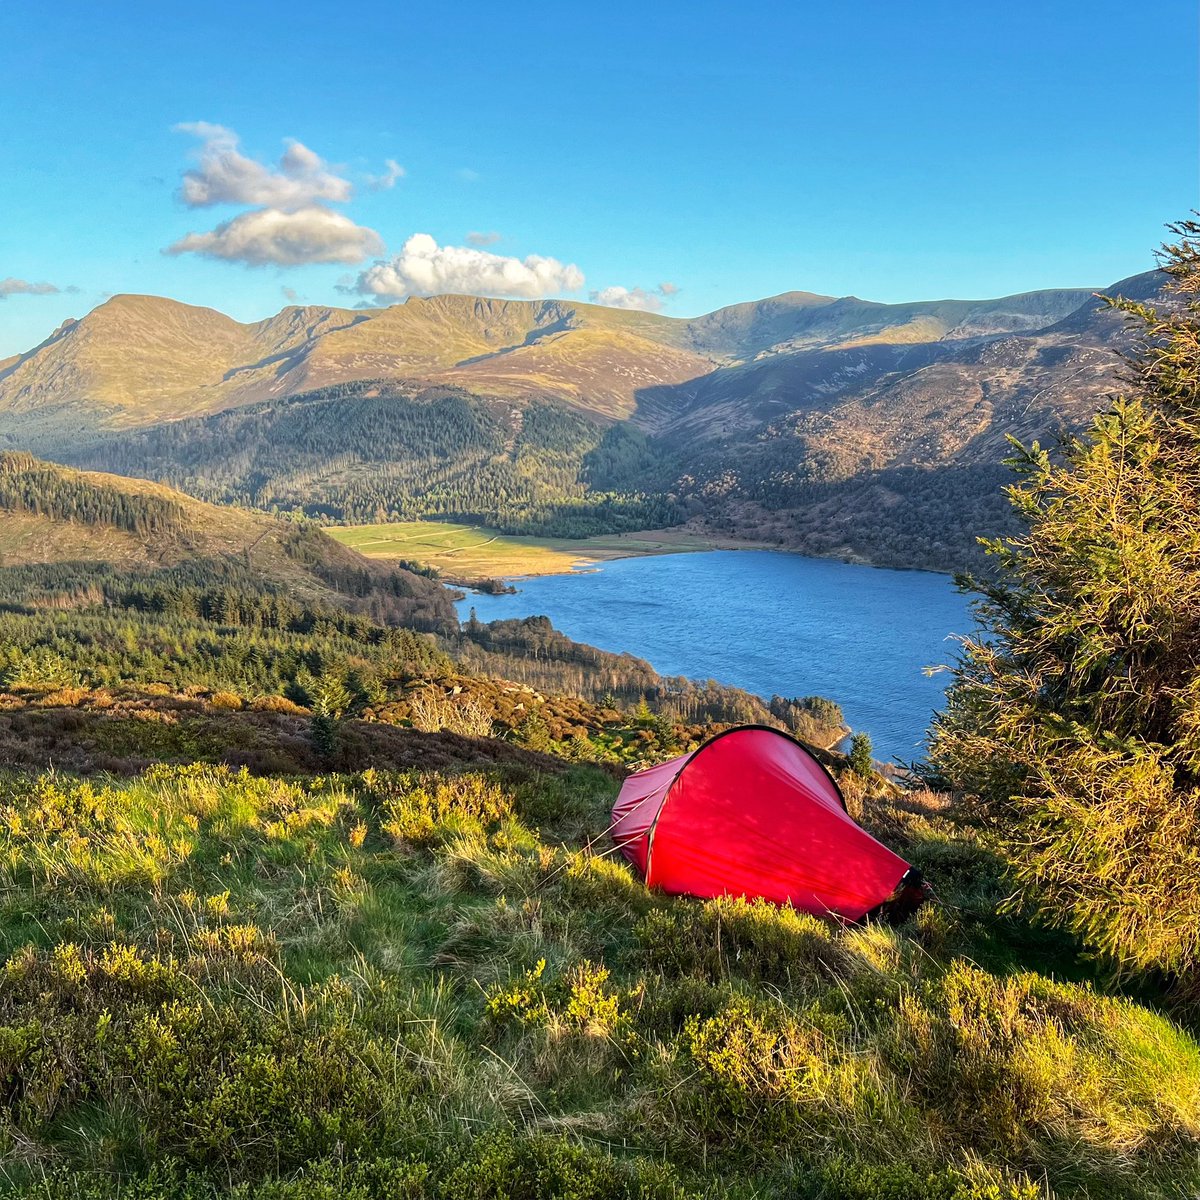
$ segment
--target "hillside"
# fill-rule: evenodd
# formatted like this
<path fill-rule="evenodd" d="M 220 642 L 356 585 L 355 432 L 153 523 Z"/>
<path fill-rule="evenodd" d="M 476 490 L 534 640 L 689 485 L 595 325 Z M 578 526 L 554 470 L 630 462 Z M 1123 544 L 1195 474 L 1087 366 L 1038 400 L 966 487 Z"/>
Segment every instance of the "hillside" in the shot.
<path fill-rule="evenodd" d="M 65 595 L 88 579 L 118 578 L 217 585 L 227 582 L 289 597 L 292 602 L 390 614 L 390 620 L 423 628 L 443 628 L 457 624 L 449 596 L 439 584 L 414 572 L 373 563 L 315 528 L 232 507 L 213 506 L 158 484 L 108 474 L 78 471 L 37 460 L 24 453 L 0 452 L 0 568 L 24 568 L 27 580 L 42 579 L 50 593 L 59 587 Z"/>
<path fill-rule="evenodd" d="M 1018 436 L 1044 427 L 1057 416 L 1070 425 L 1091 413 L 1095 399 L 1116 385 L 1119 363 L 1112 352 L 1127 345 L 1126 323 L 1093 295 L 1085 295 L 1077 306 L 1064 314 L 1045 310 L 1030 326 L 1004 334 L 981 331 L 969 337 L 921 338 L 905 344 L 858 343 L 778 352 L 757 362 L 714 372 L 697 383 L 688 406 L 673 413 L 671 434 L 701 440 L 786 419 L 809 418 L 832 436 L 816 449 L 838 448 L 843 455 L 858 454 L 864 432 L 871 465 L 928 465 L 958 454 L 980 429 L 991 429 L 991 440 L 972 446 L 990 461 L 1004 440 L 1000 430 L 1011 428 Z M 1161 291 L 1162 276 L 1153 271 L 1115 283 L 1102 294 L 1153 300 Z"/>
<path fill-rule="evenodd" d="M 881 923 L 842 927 L 768 904 L 669 896 L 646 889 L 604 835 L 618 784 L 610 770 L 568 759 L 579 738 L 529 745 L 370 721 L 343 721 L 346 759 L 321 757 L 302 711 L 237 710 L 238 699 L 89 694 L 2 694 L 0 743 L 19 746 L 21 767 L 0 773 L 4 1085 L 2 1197 L 93 1200 L 130 1193 L 151 1200 L 502 1200 L 1095 1200 L 1173 1200 L 1200 1187 L 1200 1048 L 1184 1022 L 1102 980 L 1070 941 L 996 909 L 1007 888 L 986 838 L 938 795 L 856 787 L 843 762 L 833 762 L 866 826 L 934 879 L 940 899 L 898 930 Z M 61 767 L 62 746 L 77 750 L 74 770 Z"/>
<path fill-rule="evenodd" d="M 838 743 L 846 732 L 838 705 L 818 698 L 761 698 L 732 687 L 659 674 L 644 660 L 571 641 L 542 617 L 488 624 L 458 621 L 452 592 L 425 574 L 366 558 L 315 527 L 238 509 L 208 505 L 157 484 L 59 467 L 17 452 L 0 453 L 0 685 L 110 687 L 126 684 L 231 692 L 273 701 L 284 695 L 323 705 L 327 685 L 344 706 L 407 718 L 408 708 L 387 709 L 387 698 L 407 705 L 407 689 L 456 672 L 504 680 L 504 696 L 489 695 L 486 729 L 499 719 L 515 732 L 528 714 L 523 698 L 548 693 L 572 698 L 573 711 L 600 703 L 632 710 L 650 700 L 666 721 L 778 723 L 822 746 Z M 573 725 L 557 721 L 554 736 L 567 737 Z M 12 760 L 13 748 L 0 747 L 0 761 Z M 653 743 L 655 736 L 643 724 L 635 730 Z"/>
<path fill-rule="evenodd" d="M 982 301 L 942 301 L 886 305 L 796 292 L 686 320 L 559 301 L 501 301 L 447 295 L 377 310 L 289 309 L 254 326 L 152 297 L 116 297 L 0 371 L 0 438 L 82 466 L 157 479 L 209 501 L 242 503 L 355 523 L 446 517 L 488 524 L 510 532 L 579 537 L 691 522 L 713 534 L 774 539 L 779 545 L 876 562 L 947 569 L 972 559 L 976 534 L 999 532 L 1004 513 L 995 488 L 1008 434 L 1045 440 L 1084 421 L 1117 385 L 1124 326 L 1086 290 L 1060 290 Z M 1143 298 L 1157 295 L 1161 280 L 1153 271 L 1116 284 L 1110 291 Z"/>
<path fill-rule="evenodd" d="M 681 512 L 655 482 L 641 492 L 644 469 L 658 461 L 645 436 L 629 423 L 605 427 L 562 405 L 532 402 L 524 408 L 457 389 L 364 381 L 197 418 L 174 421 L 61 453 L 69 462 L 163 480 L 212 502 L 250 505 L 360 523 L 435 517 L 463 518 L 509 530 L 558 536 L 579 536 L 673 525 Z"/>

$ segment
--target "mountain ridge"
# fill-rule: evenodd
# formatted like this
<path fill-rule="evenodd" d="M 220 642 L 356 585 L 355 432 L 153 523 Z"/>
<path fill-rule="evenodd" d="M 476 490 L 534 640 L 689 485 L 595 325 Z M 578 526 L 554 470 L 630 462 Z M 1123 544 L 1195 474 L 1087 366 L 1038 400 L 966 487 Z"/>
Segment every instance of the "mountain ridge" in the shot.
<path fill-rule="evenodd" d="M 797 291 L 722 308 L 695 318 L 679 318 L 562 300 L 521 301 L 459 295 L 414 298 L 385 308 L 360 310 L 318 305 L 290 306 L 257 322 L 239 322 L 218 310 L 149 295 L 117 294 L 78 319 L 69 320 L 33 349 L 0 362 L 0 419 L 32 449 L 52 449 L 63 425 L 75 435 L 198 415 L 353 380 L 395 378 L 487 388 L 514 397 L 533 391 L 612 419 L 632 414 L 638 387 L 683 384 L 719 369 L 798 350 L 869 344 L 922 344 L 965 336 L 981 327 L 991 334 L 1025 328 L 1050 316 L 1066 317 L 1088 293 L 1085 289 L 1057 289 L 983 301 L 927 301 L 895 305 Z M 611 352 L 611 368 L 600 361 Z"/>
<path fill-rule="evenodd" d="M 262 321 L 242 324 L 217 312 L 150 297 L 116 297 L 0 372 L 0 443 L 82 466 L 163 480 L 205 499 L 356 522 L 436 516 L 480 522 L 516 533 L 585 536 L 692 520 L 719 534 L 762 539 L 764 529 L 783 547 L 886 564 L 952 569 L 973 561 L 976 535 L 1003 532 L 997 465 L 1007 454 L 1007 435 L 1046 441 L 1085 422 L 1119 385 L 1126 325 L 1091 289 L 1055 289 L 983 301 L 944 300 L 895 305 L 791 292 L 688 319 L 557 300 L 513 301 L 447 294 L 364 311 L 293 305 Z M 1146 300 L 1160 293 L 1164 277 L 1153 271 L 1129 277 L 1107 290 Z"/>

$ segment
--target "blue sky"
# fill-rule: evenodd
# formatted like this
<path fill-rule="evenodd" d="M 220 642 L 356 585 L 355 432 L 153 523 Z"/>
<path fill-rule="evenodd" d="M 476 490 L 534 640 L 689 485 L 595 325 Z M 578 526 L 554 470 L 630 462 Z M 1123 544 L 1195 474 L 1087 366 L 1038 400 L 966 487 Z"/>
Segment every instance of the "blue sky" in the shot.
<path fill-rule="evenodd" d="M 1148 267 L 1165 225 L 1198 205 L 1197 18 L 1194 0 L 989 2 L 703 3 L 510 4 L 369 2 L 338 8 L 304 2 L 188 5 L 68 2 L 54 6 L 8 0 L 0 9 L 0 282 L 0 356 L 29 347 L 112 292 L 153 292 L 256 320 L 287 303 L 382 303 L 433 289 L 569 295 L 689 315 L 795 288 L 883 300 L 987 296 L 1051 286 L 1101 286 Z"/>

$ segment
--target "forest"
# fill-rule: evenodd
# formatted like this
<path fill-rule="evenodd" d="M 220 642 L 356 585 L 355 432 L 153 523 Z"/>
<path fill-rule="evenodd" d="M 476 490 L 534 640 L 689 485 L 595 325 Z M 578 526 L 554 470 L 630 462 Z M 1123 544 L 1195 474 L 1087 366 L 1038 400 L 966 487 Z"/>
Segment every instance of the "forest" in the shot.
<path fill-rule="evenodd" d="M 110 525 L 123 531 L 149 537 L 182 529 L 185 515 L 180 504 L 159 497 L 100 486 L 64 476 L 62 472 L 27 453 L 0 451 L 0 509 L 86 524 Z"/>
<path fill-rule="evenodd" d="M 71 458 L 75 465 L 158 479 L 202 499 L 353 524 L 444 517 L 482 523 L 506 532 L 569 537 L 669 526 L 682 519 L 678 506 L 653 483 L 655 456 L 644 436 L 625 427 L 608 431 L 562 406 L 534 402 L 522 411 L 503 401 L 488 402 L 451 388 L 414 389 L 395 384 L 368 382 L 338 386 L 198 419 L 178 421 L 106 440 Z"/>
<path fill-rule="evenodd" d="M 778 432 L 756 443 L 752 454 L 739 455 L 724 449 L 679 462 L 675 496 L 687 513 L 702 512 L 710 529 L 732 536 L 771 540 L 814 556 L 847 558 L 886 567 L 937 570 L 985 569 L 986 563 L 978 538 L 1015 532 L 1014 517 L 1002 493 L 1008 477 L 1003 465 L 941 466 L 935 469 L 908 467 L 864 471 L 847 479 L 827 472 L 806 458 L 804 446 L 786 433 Z"/>

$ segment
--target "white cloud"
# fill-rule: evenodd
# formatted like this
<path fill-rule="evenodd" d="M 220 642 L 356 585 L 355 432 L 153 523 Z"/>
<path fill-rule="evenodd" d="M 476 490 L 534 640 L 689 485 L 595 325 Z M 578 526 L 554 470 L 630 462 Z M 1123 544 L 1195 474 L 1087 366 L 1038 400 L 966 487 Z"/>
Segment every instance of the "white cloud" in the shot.
<path fill-rule="evenodd" d="M 313 205 L 292 212 L 269 208 L 245 212 L 206 233 L 190 233 L 166 249 L 168 254 L 196 253 L 207 257 L 259 266 L 265 265 L 294 266 L 310 263 L 338 263 L 355 264 L 383 252 L 383 244 L 378 234 L 323 206 Z"/>
<path fill-rule="evenodd" d="M 294 289 L 289 286 L 281 286 L 281 292 L 285 300 L 290 304 L 296 304 L 300 299 L 299 293 Z"/>
<path fill-rule="evenodd" d="M 351 182 L 334 171 L 320 156 L 299 141 L 289 140 L 276 168 L 242 154 L 237 133 L 223 126 L 200 121 L 175 127 L 200 139 L 196 166 L 184 172 L 179 196 L 188 207 L 199 208 L 222 204 L 255 206 L 206 232 L 190 232 L 165 250 L 170 254 L 196 253 L 212 258 L 255 266 L 272 265 L 291 267 L 311 263 L 357 264 L 384 251 L 380 235 L 327 206 L 331 203 L 346 203 L 353 197 Z M 379 177 L 382 186 L 391 186 L 403 171 L 397 162 L 387 160 L 387 174 Z"/>
<path fill-rule="evenodd" d="M 616 308 L 649 312 L 660 312 L 664 306 L 664 302 L 677 294 L 680 289 L 673 283 L 663 282 L 653 292 L 640 287 L 628 288 L 617 285 L 607 287 L 590 293 L 589 298 L 593 303 Z"/>
<path fill-rule="evenodd" d="M 493 231 L 470 231 L 466 237 L 466 241 L 471 245 L 477 247 L 484 247 L 496 244 L 502 240 L 502 236 L 499 232 Z"/>
<path fill-rule="evenodd" d="M 185 172 L 179 196 L 190 207 L 203 207 L 221 204 L 247 204 L 294 210 L 320 202 L 346 202 L 354 193 L 350 182 L 331 171 L 321 157 L 298 141 L 290 139 L 276 169 L 242 154 L 237 134 L 225 127 L 204 122 L 176 125 L 178 131 L 191 134 L 203 140 L 197 155 L 197 166 Z"/>
<path fill-rule="evenodd" d="M 663 299 L 657 294 L 638 287 L 631 289 L 621 286 L 610 286 L 600 290 L 591 292 L 589 298 L 594 303 L 615 308 L 653 312 L 659 312 L 663 306 Z"/>
<path fill-rule="evenodd" d="M 575 264 L 565 264 L 554 258 L 531 255 L 523 259 L 502 256 L 477 248 L 438 245 L 432 236 L 418 232 L 409 238 L 400 253 L 388 261 L 377 263 L 358 275 L 356 289 L 360 294 L 380 300 L 451 293 L 479 294 L 533 299 L 572 291 L 584 286 L 584 275 Z"/>
<path fill-rule="evenodd" d="M 471 183 L 479 182 L 481 178 L 480 172 L 468 167 L 462 167 L 457 170 L 456 174 L 458 179 L 464 182 Z"/>
<path fill-rule="evenodd" d="M 383 174 L 366 176 L 367 186 L 373 191 L 390 190 L 406 173 L 405 168 L 395 160 L 390 158 L 385 160 L 385 170 Z"/>
<path fill-rule="evenodd" d="M 0 301 L 12 295 L 40 295 L 57 294 L 62 290 L 57 286 L 47 282 L 32 282 L 12 277 L 0 279 Z"/>

